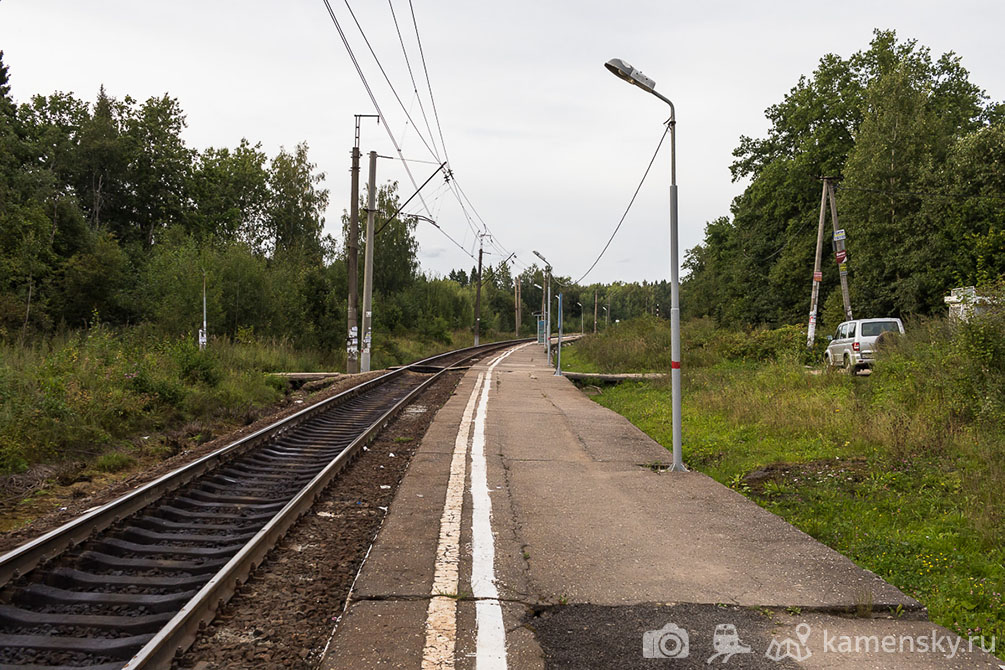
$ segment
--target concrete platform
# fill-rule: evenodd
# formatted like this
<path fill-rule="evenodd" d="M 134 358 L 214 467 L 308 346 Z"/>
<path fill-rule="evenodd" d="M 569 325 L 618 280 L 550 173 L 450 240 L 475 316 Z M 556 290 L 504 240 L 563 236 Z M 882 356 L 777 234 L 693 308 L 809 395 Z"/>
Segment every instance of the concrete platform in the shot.
<path fill-rule="evenodd" d="M 552 375 L 540 346 L 529 344 L 493 365 L 493 358 L 473 367 L 436 417 L 404 478 L 323 662 L 323 668 L 596 668 L 707 667 L 724 663 L 737 668 L 1002 668 L 990 654 L 928 621 L 918 602 L 731 490 L 698 473 L 657 473 L 646 465 L 669 460 L 667 452 L 624 419 L 587 399 L 566 379 Z M 680 651 L 683 636 L 689 654 L 670 661 L 644 657 L 643 651 Z"/>

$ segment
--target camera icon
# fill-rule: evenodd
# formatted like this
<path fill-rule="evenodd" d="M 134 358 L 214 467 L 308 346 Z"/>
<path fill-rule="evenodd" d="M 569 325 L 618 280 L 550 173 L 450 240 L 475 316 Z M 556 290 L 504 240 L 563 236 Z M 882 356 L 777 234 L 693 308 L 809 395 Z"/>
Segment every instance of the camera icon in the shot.
<path fill-rule="evenodd" d="M 671 622 L 666 624 L 663 628 L 644 632 L 643 637 L 643 658 L 687 658 L 689 654 L 689 636 L 687 631 Z"/>

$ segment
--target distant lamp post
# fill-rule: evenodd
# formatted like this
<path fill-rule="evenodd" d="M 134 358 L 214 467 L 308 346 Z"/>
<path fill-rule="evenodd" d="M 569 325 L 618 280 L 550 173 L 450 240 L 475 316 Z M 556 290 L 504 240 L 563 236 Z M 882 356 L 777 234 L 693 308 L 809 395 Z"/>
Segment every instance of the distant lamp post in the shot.
<path fill-rule="evenodd" d="M 541 290 L 542 292 L 542 306 L 541 311 L 537 313 L 538 319 L 538 343 L 540 344 L 543 339 L 544 325 L 544 321 L 546 317 L 545 290 L 543 286 L 533 283 L 533 286 Z"/>
<path fill-rule="evenodd" d="M 650 93 L 669 105 L 670 109 L 670 117 L 667 123 L 670 136 L 671 173 L 670 196 L 670 250 L 671 282 L 671 355 L 673 464 L 670 471 L 686 471 L 682 461 L 681 430 L 680 334 L 679 309 L 679 274 L 678 197 L 676 179 L 675 134 L 675 110 L 673 102 L 655 90 L 655 81 L 621 59 L 611 59 L 605 64 L 606 68 L 620 78 Z"/>
<path fill-rule="evenodd" d="M 585 335 L 585 317 L 582 303 L 577 301 L 576 305 L 580 308 L 581 314 L 581 335 Z"/>
<path fill-rule="evenodd" d="M 562 376 L 561 365 L 561 350 L 563 335 L 563 316 L 564 312 L 563 305 L 563 294 L 559 292 L 557 296 L 558 306 L 558 316 L 557 320 L 558 336 L 556 351 L 556 370 L 553 376 Z"/>
<path fill-rule="evenodd" d="M 547 289 L 545 316 L 546 323 L 545 330 L 546 356 L 549 363 L 551 351 L 550 344 L 551 308 L 551 277 L 552 265 L 536 250 L 532 252 L 545 263 L 545 277 Z"/>

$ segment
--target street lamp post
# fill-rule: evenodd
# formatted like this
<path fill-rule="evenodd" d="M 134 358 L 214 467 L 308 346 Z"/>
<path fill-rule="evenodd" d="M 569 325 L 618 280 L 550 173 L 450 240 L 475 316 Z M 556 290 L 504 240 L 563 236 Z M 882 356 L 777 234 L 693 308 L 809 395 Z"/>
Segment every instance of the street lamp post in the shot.
<path fill-rule="evenodd" d="M 581 335 L 585 335 L 585 317 L 583 308 L 582 303 L 577 301 L 576 305 L 580 308 L 581 316 Z"/>
<path fill-rule="evenodd" d="M 671 174 L 670 195 L 670 250 L 671 282 L 671 359 L 673 463 L 671 471 L 686 471 L 682 461 L 681 430 L 680 334 L 679 309 L 679 277 L 678 200 L 676 177 L 675 134 L 675 110 L 673 102 L 655 90 L 655 81 L 621 59 L 611 59 L 605 64 L 606 68 L 620 78 L 652 94 L 670 106 L 670 117 L 667 123 L 670 137 Z"/>
<path fill-rule="evenodd" d="M 558 336 L 556 351 L 556 370 L 554 374 L 556 376 L 562 376 L 561 365 L 561 351 L 563 331 L 563 294 L 559 292 L 557 296 L 558 304 L 558 316 L 557 320 Z"/>
<path fill-rule="evenodd" d="M 551 315 L 551 275 L 552 267 L 548 261 L 536 250 L 532 252 L 545 263 L 546 283 L 547 288 L 546 307 L 545 311 L 546 327 L 545 337 L 546 347 L 546 357 L 550 364 L 550 337 Z"/>
<path fill-rule="evenodd" d="M 542 328 L 546 313 L 545 296 L 545 290 L 543 286 L 533 283 L 534 287 L 542 291 L 542 304 L 541 311 L 535 314 L 538 316 L 538 337 L 541 338 Z"/>

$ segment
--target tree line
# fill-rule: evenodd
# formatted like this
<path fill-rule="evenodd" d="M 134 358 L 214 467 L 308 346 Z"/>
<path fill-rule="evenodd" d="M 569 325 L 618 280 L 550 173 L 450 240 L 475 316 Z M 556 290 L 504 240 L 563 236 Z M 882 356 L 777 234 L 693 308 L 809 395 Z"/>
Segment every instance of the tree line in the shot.
<path fill-rule="evenodd" d="M 952 287 L 994 282 L 1005 274 L 1005 106 L 994 102 L 972 81 L 959 56 L 949 52 L 937 58 L 914 40 L 899 40 L 893 31 L 876 31 L 868 48 L 847 58 L 826 54 L 812 75 L 802 77 L 783 99 L 765 112 L 772 126 L 765 138 L 741 137 L 731 169 L 734 181 L 749 177 L 750 183 L 731 205 L 731 215 L 708 222 L 702 243 L 687 252 L 684 266 L 688 274 L 682 286 L 682 309 L 691 316 L 708 315 L 727 326 L 777 325 L 807 321 L 822 177 L 838 177 L 837 204 L 839 223 L 846 230 L 851 300 L 856 317 L 927 315 L 944 311 L 943 298 Z M 825 243 L 822 322 L 828 329 L 843 319 L 837 266 Z M 829 222 L 824 240 L 831 239 Z"/>
<path fill-rule="evenodd" d="M 178 100 L 166 94 L 140 102 L 127 95 L 118 99 L 102 87 L 92 103 L 59 91 L 19 103 L 11 97 L 8 68 L 0 51 L 0 340 L 24 343 L 53 332 L 84 327 L 97 321 L 114 326 L 140 325 L 169 336 L 191 335 L 201 324 L 204 284 L 211 335 L 235 338 L 256 336 L 289 338 L 300 346 L 344 350 L 347 281 L 344 242 L 323 234 L 328 191 L 305 142 L 269 157 L 260 144 L 244 139 L 235 147 L 194 150 L 182 138 L 187 119 Z M 472 328 L 476 272 L 455 271 L 446 279 L 422 272 L 417 259 L 416 219 L 392 217 L 400 203 L 397 183 L 385 183 L 377 188 L 378 221 L 390 220 L 375 241 L 374 328 L 379 332 L 411 332 L 449 342 L 451 331 Z M 483 271 L 482 334 L 515 332 L 515 281 L 522 287 L 522 334 L 531 334 L 541 302 L 542 271 L 534 266 L 514 277 L 509 266 L 499 262 Z M 655 286 L 649 284 L 567 288 L 567 314 L 579 317 L 575 301 L 588 305 L 592 324 L 593 290 L 611 298 L 610 310 L 617 319 L 656 309 Z M 343 214 L 343 232 L 348 230 L 348 216 Z"/>

